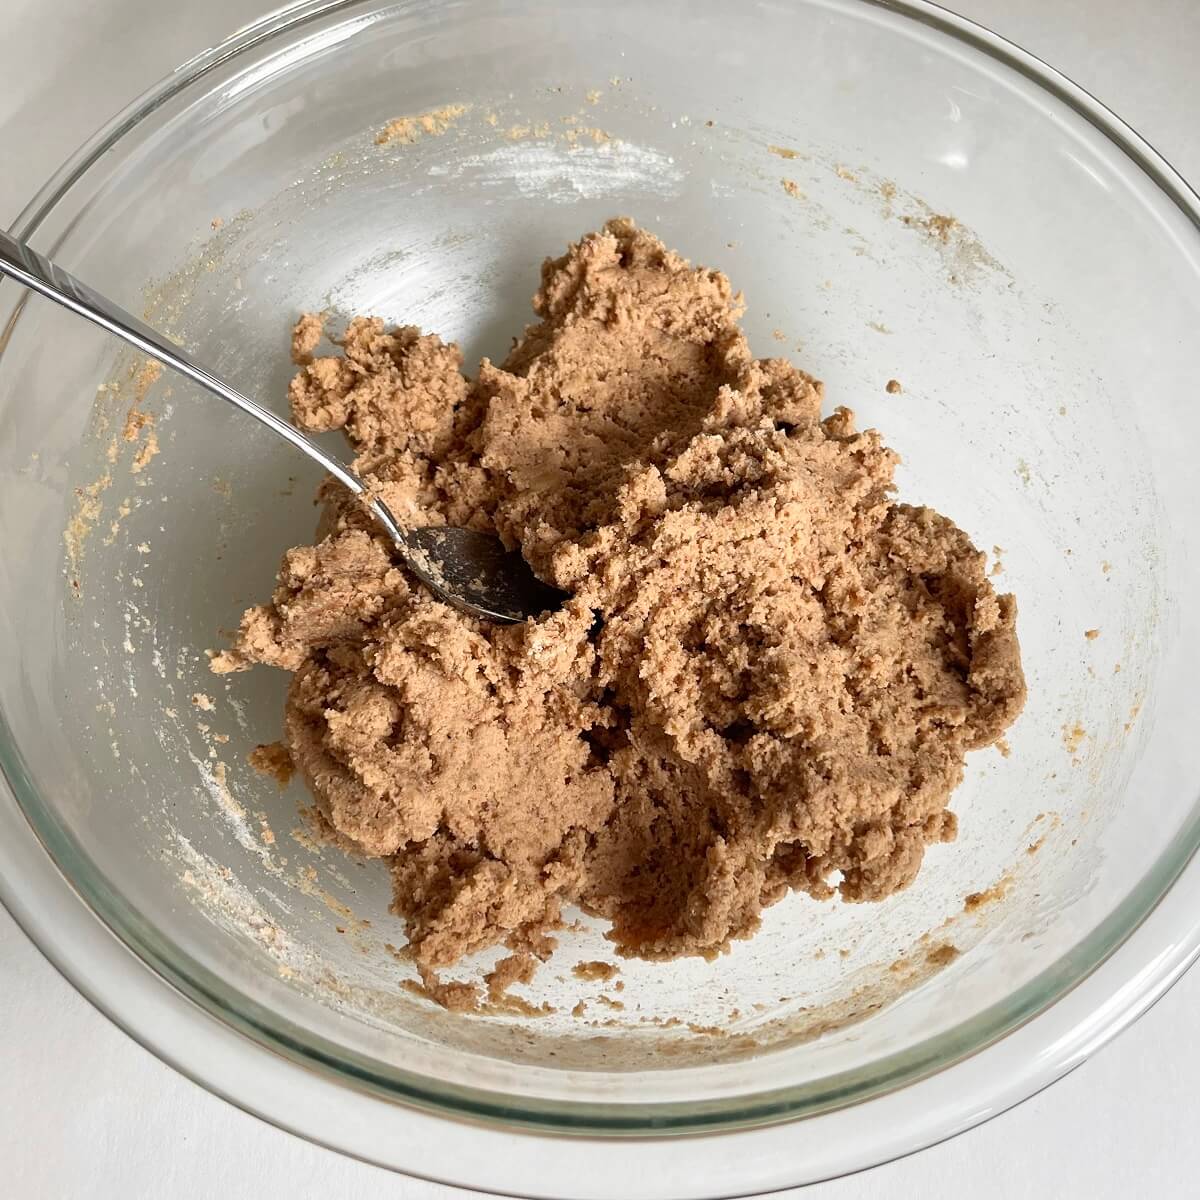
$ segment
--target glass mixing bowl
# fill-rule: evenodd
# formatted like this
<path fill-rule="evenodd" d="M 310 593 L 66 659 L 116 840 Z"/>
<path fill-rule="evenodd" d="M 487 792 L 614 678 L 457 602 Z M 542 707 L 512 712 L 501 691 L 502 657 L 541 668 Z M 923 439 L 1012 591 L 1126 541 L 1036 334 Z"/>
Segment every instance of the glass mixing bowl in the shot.
<path fill-rule="evenodd" d="M 461 340 L 468 362 L 499 355 L 526 320 L 541 258 L 614 214 L 631 215 L 692 259 L 723 269 L 748 298 L 747 332 L 759 355 L 789 354 L 901 452 L 900 494 L 951 514 L 995 560 L 1000 586 L 1017 593 L 1030 701 L 1004 748 L 973 755 L 955 800 L 960 840 L 931 850 L 915 886 L 878 906 L 823 905 L 797 895 L 767 911 L 761 933 L 715 962 L 621 963 L 618 981 L 581 980 L 570 968 L 611 954 L 600 927 L 583 919 L 523 996 L 552 1010 L 464 1018 L 414 995 L 384 868 L 318 845 L 301 828 L 298 787 L 282 791 L 246 766 L 246 751 L 279 735 L 285 677 L 264 669 L 227 679 L 209 675 L 205 653 L 269 587 L 282 549 L 312 538 L 314 471 L 267 433 L 6 281 L 0 288 L 2 738 L 4 899 L 57 963 L 137 1037 L 238 1103 L 345 1150 L 442 1179 L 537 1194 L 707 1195 L 779 1186 L 879 1161 L 971 1124 L 1055 1077 L 1150 1003 L 1196 954 L 1197 765 L 1192 697 L 1200 660 L 1200 508 L 1193 344 L 1200 317 L 1198 201 L 1160 158 L 1090 98 L 1021 51 L 927 4 L 830 0 L 743 4 L 513 3 L 320 3 L 283 10 L 187 64 L 88 143 L 28 208 L 15 232 L 186 344 L 234 384 L 285 409 L 289 327 L 298 312 L 373 313 Z M 400 139 L 375 140 L 390 119 L 432 113 Z M 84 917 L 68 886 L 150 973 Z M 695 1135 L 686 1154 L 665 1135 Z"/>

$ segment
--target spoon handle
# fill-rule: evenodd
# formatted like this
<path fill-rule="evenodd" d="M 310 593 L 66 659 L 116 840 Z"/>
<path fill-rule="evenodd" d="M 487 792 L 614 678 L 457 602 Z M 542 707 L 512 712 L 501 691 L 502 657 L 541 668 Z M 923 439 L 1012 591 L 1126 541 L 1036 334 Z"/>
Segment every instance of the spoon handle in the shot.
<path fill-rule="evenodd" d="M 0 231 L 0 275 L 5 275 L 110 332 L 248 414 L 323 467 L 353 493 L 362 496 L 399 546 L 407 546 L 407 536 L 384 504 L 368 494 L 366 486 L 343 462 L 317 445 L 289 423 L 225 383 L 194 360 L 184 349 L 169 342 L 164 336 L 32 248 Z"/>
<path fill-rule="evenodd" d="M 411 572 L 443 600 L 475 615 L 505 623 L 518 622 L 562 603 L 563 593 L 540 582 L 517 552 L 505 552 L 498 537 L 466 529 L 429 528 L 407 529 L 351 469 L 283 419 L 225 383 L 158 332 L 22 242 L 0 231 L 0 276 L 6 276 L 110 332 L 244 412 L 324 468 L 364 504 L 387 533 Z"/>

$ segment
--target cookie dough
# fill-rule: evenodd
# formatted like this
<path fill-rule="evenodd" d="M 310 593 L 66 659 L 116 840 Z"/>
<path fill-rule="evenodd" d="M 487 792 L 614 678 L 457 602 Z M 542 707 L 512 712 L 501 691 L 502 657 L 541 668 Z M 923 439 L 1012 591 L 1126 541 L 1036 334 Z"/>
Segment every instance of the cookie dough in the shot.
<path fill-rule="evenodd" d="M 892 499 L 895 454 L 844 407 L 821 419 L 822 385 L 782 359 L 755 359 L 738 324 L 743 302 L 720 272 L 694 267 L 628 220 L 614 220 L 544 264 L 531 324 L 499 367 L 485 360 L 474 378 L 464 377 L 459 349 L 411 326 L 390 328 L 377 318 L 353 319 L 330 356 L 312 357 L 322 332 L 312 316 L 296 327 L 292 414 L 306 431 L 344 430 L 357 454 L 355 465 L 403 521 L 494 529 L 571 598 L 563 609 L 520 626 L 487 625 L 443 605 L 394 562 L 388 542 L 338 485 L 325 484 L 318 542 L 286 553 L 272 602 L 246 612 L 233 648 L 213 659 L 219 673 L 266 663 L 293 673 L 285 714 L 285 744 L 332 828 L 367 855 L 388 859 L 414 959 L 427 972 L 485 947 L 544 934 L 569 902 L 608 919 L 618 952 L 637 957 L 714 956 L 755 931 L 763 909 L 793 890 L 851 901 L 877 901 L 912 883 L 927 845 L 955 837 L 949 802 L 968 752 L 996 741 L 1021 710 L 1025 694 L 1012 597 L 993 592 L 982 555 L 946 516 Z"/>

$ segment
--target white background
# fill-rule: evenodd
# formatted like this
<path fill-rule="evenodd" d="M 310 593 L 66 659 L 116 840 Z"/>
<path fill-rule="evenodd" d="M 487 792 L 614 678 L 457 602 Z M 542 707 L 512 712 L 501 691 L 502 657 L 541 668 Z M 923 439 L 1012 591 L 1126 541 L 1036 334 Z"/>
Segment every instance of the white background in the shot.
<path fill-rule="evenodd" d="M 17 1200 L 69 1197 L 253 1200 L 286 1195 L 407 1200 L 467 1200 L 470 1194 L 393 1175 L 310 1145 L 242 1113 L 174 1073 L 106 1021 L 61 980 L 0 908 L 0 1192 Z M 1060 1199 L 1195 1195 L 1200 1166 L 1194 1099 L 1200 1086 L 1200 973 L 1197 969 L 1119 1041 L 1063 1081 L 985 1126 L 902 1161 L 803 1192 L 804 1200 L 1056 1197 Z M 0 0 L 0 226 L 7 226 L 37 187 L 102 121 L 177 64 L 259 14 L 270 0 Z M 1090 90 L 1151 141 L 1190 181 L 1200 181 L 1200 0 L 957 0 L 950 5 L 1031 50 Z"/>

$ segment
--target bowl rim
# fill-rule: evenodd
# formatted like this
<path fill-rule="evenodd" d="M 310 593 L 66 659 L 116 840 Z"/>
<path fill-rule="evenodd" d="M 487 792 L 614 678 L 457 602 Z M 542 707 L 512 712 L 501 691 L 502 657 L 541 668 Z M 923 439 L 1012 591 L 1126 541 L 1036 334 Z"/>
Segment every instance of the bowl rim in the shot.
<path fill-rule="evenodd" d="M 1010 996 L 950 1030 L 874 1063 L 816 1081 L 697 1105 L 684 1101 L 643 1104 L 513 1098 L 499 1093 L 436 1081 L 368 1059 L 282 1020 L 175 949 L 91 869 L 86 855 L 45 813 L 6 719 L 0 712 L 0 769 L 26 821 L 63 878 L 98 918 L 151 971 L 200 1008 L 267 1049 L 367 1093 L 435 1113 L 532 1131 L 629 1138 L 735 1130 L 821 1115 L 892 1094 L 981 1053 L 1057 1004 L 1103 965 L 1152 914 L 1200 848 L 1200 810 L 1195 810 L 1163 855 L 1108 916 L 1066 954 Z M 1084 119 L 1118 149 L 1200 231 L 1200 198 L 1160 154 L 1090 94 L 1028 52 L 979 25 L 925 0 L 844 0 L 864 8 L 888 10 L 985 55 L 1017 73 Z M 12 227 L 17 237 L 32 238 L 62 198 L 106 154 L 157 109 L 219 67 L 254 48 L 317 20 L 359 8 L 365 0 L 302 0 L 267 14 L 180 66 L 120 112 L 72 155 L 26 206 Z M 1028 1095 L 1074 1065 L 1082 1037 L 1091 1049 L 1107 1040 L 1157 998 L 1200 952 L 1200 924 L 1192 922 L 1153 975 L 1140 972 L 1138 993 L 1107 1009 L 1104 1027 L 1054 1042 L 1054 1056 L 1028 1072 Z M 14 894 L 10 876 L 3 881 L 4 899 Z"/>

